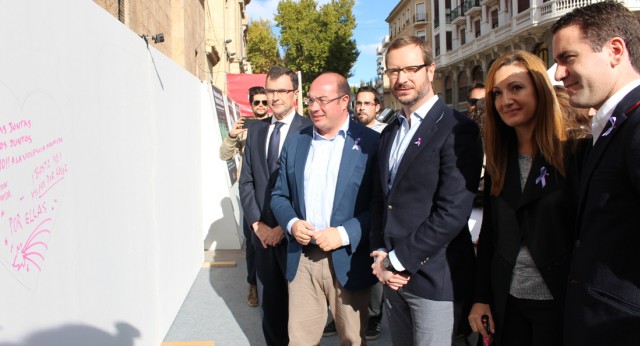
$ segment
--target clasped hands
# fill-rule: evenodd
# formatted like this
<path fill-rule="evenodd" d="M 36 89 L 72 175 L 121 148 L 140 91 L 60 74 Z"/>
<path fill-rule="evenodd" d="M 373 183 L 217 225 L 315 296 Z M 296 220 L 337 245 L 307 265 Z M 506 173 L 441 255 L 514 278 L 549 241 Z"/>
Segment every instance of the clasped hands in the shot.
<path fill-rule="evenodd" d="M 260 240 L 262 245 L 265 249 L 269 246 L 275 246 L 279 244 L 282 240 L 284 238 L 284 234 L 280 226 L 273 228 L 270 227 L 262 221 L 258 221 L 254 223 L 253 222 L 252 227 L 255 233 Z"/>
<path fill-rule="evenodd" d="M 371 267 L 373 275 L 377 277 L 380 283 L 389 287 L 394 290 L 397 290 L 407 284 L 410 278 L 409 273 L 405 272 L 395 272 L 387 270 L 383 264 L 383 260 L 389 255 L 383 251 L 374 251 L 369 255 L 374 258 L 374 262 Z"/>
<path fill-rule="evenodd" d="M 337 228 L 331 227 L 321 230 L 316 230 L 314 225 L 305 220 L 296 220 L 291 227 L 291 233 L 298 243 L 304 245 L 308 245 L 312 239 L 313 239 L 318 246 L 324 251 L 330 251 L 342 247 L 342 239 Z"/>

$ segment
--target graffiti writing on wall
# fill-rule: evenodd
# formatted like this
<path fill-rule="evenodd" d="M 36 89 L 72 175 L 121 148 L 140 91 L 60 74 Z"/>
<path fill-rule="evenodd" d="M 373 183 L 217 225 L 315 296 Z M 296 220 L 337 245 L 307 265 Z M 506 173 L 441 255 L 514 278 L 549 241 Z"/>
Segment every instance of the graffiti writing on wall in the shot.
<path fill-rule="evenodd" d="M 69 171 L 64 152 L 64 138 L 53 130 L 50 117 L 36 115 L 30 116 L 26 115 L 0 114 L 0 260 L 24 285 L 31 286 L 37 278 L 37 274 L 45 269 L 45 265 L 57 213 L 60 206 L 61 187 L 64 183 Z M 17 113 L 25 113 L 24 108 Z"/>

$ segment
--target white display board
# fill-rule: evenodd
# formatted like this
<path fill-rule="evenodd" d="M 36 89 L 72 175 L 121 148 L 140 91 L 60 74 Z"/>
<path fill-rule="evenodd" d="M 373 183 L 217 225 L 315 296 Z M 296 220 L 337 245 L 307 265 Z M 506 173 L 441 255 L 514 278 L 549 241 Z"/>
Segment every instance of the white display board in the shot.
<path fill-rule="evenodd" d="M 226 163 L 218 159 L 220 139 L 210 88 L 153 48 L 92 1 L 66 0 L 40 0 L 0 1 L 0 32 L 3 39 L 0 57 L 0 345 L 159 345 L 171 324 L 203 261 L 203 248 L 239 248 L 237 188 L 230 186 Z"/>

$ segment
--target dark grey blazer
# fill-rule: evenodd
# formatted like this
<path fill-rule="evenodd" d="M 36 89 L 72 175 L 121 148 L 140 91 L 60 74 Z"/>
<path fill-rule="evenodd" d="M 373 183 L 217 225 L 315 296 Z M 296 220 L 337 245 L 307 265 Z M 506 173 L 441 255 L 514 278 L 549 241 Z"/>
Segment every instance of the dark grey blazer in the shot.
<path fill-rule="evenodd" d="M 577 240 L 573 255 L 567 294 L 565 329 L 565 345 L 638 345 L 640 341 L 640 271 L 639 267 L 640 235 L 640 121 L 640 86 L 629 93 L 616 107 L 612 115 L 616 121 L 609 122 L 587 156 L 581 176 L 577 224 Z"/>

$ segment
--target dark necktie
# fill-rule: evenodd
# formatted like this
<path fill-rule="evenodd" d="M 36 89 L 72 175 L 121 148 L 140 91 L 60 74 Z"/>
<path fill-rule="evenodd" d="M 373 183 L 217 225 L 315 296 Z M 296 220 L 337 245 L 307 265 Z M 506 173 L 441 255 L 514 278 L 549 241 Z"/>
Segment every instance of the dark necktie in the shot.
<path fill-rule="evenodd" d="M 280 140 L 280 128 L 285 124 L 282 122 L 276 122 L 272 133 L 271 132 L 269 143 L 267 155 L 267 160 L 269 172 L 270 174 L 278 169 L 279 148 Z"/>

